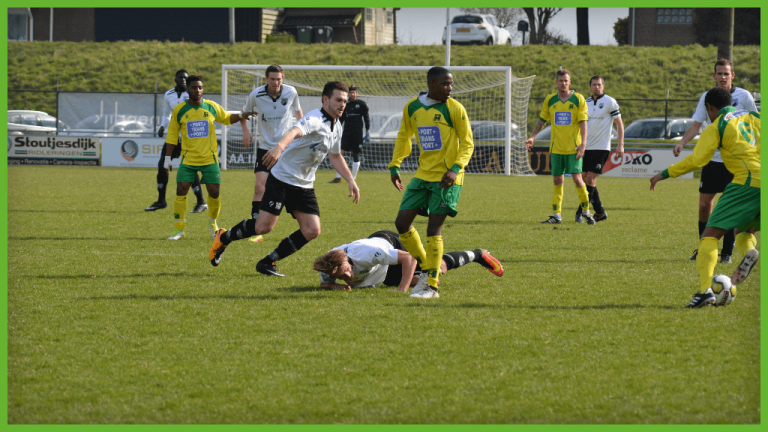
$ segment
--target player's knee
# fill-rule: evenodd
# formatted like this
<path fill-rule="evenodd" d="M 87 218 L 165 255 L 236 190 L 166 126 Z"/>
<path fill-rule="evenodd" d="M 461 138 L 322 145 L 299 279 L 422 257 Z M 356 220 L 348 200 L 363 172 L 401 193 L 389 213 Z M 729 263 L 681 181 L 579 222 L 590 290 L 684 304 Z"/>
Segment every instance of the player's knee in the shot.
<path fill-rule="evenodd" d="M 311 241 L 319 236 L 321 232 L 321 228 L 318 226 L 316 227 L 310 227 L 302 228 L 301 231 L 307 241 Z"/>

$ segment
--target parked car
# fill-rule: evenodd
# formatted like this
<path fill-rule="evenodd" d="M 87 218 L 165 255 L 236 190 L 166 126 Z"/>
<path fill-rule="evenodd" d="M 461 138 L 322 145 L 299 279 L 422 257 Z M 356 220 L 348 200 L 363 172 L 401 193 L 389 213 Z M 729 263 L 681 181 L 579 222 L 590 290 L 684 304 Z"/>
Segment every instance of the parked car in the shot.
<path fill-rule="evenodd" d="M 539 142 L 543 142 L 550 143 L 551 139 L 551 127 L 547 124 L 537 135 L 534 142 L 538 143 Z M 618 139 L 618 133 L 614 125 L 611 130 L 611 139 L 614 140 Z M 588 135 L 589 138 L 589 132 Z M 625 136 L 626 139 L 626 133 Z"/>
<path fill-rule="evenodd" d="M 481 142 L 494 141 L 504 143 L 506 135 L 506 125 L 504 122 L 482 121 L 470 121 L 474 143 Z M 520 133 L 517 125 L 513 123 L 511 126 L 511 141 L 520 141 Z"/>
<path fill-rule="evenodd" d="M 466 14 L 453 17 L 450 27 L 446 27 L 443 32 L 442 43 L 445 44 L 448 28 L 451 32 L 451 44 L 480 44 L 491 45 L 502 44 L 511 45 L 512 41 L 511 35 L 506 29 L 499 27 L 498 21 L 493 15 L 485 14 Z"/>
<path fill-rule="evenodd" d="M 36 134 L 47 134 L 54 135 L 57 131 L 57 124 L 60 131 L 68 129 L 63 122 L 59 121 L 54 117 L 44 112 L 29 110 L 8 110 L 8 135 Z"/>
<path fill-rule="evenodd" d="M 76 136 L 116 137 L 135 136 L 152 137 L 155 132 L 153 126 L 147 123 L 134 120 L 122 120 L 110 125 L 106 122 L 104 116 L 96 115 L 92 115 L 80 121 L 67 131 L 67 135 Z"/>
<path fill-rule="evenodd" d="M 666 132 L 664 126 L 665 118 L 661 117 L 654 118 L 640 119 L 633 122 L 625 128 L 625 139 L 663 139 L 680 140 L 694 121 L 692 118 L 685 118 L 679 117 L 667 118 Z M 698 139 L 705 126 L 703 124 L 697 135 L 692 139 Z"/>

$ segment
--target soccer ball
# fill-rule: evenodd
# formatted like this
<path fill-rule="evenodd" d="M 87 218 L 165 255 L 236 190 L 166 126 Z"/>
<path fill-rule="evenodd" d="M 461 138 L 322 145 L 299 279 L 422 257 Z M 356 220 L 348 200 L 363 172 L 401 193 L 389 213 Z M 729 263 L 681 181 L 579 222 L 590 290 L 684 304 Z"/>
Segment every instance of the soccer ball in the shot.
<path fill-rule="evenodd" d="M 737 291 L 735 286 L 733 286 L 729 277 L 723 274 L 717 274 L 712 279 L 712 284 L 711 288 L 714 293 L 716 298 L 714 306 L 725 306 L 731 303 L 736 296 Z"/>

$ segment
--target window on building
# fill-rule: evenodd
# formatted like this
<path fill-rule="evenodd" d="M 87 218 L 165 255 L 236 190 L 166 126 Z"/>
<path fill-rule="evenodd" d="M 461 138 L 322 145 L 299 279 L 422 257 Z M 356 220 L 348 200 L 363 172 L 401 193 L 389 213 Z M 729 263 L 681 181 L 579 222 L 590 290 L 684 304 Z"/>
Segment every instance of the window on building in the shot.
<path fill-rule="evenodd" d="M 659 8 L 657 11 L 657 24 L 685 24 L 692 25 L 692 9 L 688 8 Z"/>
<path fill-rule="evenodd" d="M 27 16 L 24 14 L 8 13 L 8 41 L 27 41 Z"/>
<path fill-rule="evenodd" d="M 373 20 L 373 8 L 366 8 L 365 11 L 365 20 L 369 22 L 372 22 Z"/>
<path fill-rule="evenodd" d="M 388 24 L 392 24 L 393 22 L 393 12 L 388 10 L 386 13 L 386 23 Z"/>

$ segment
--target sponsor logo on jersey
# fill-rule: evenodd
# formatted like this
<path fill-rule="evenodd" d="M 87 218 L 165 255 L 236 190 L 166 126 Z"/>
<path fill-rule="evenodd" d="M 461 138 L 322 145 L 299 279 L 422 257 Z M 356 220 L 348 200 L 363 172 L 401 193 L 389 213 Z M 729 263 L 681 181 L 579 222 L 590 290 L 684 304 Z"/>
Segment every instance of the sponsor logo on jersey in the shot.
<path fill-rule="evenodd" d="M 435 126 L 428 126 L 424 127 L 418 127 L 419 139 L 422 149 L 422 151 L 433 151 L 442 149 L 442 141 L 439 127 Z"/>
<path fill-rule="evenodd" d="M 556 111 L 555 114 L 554 120 L 555 120 L 554 124 L 558 126 L 567 126 L 571 125 L 571 117 L 572 113 L 567 111 Z"/>
<path fill-rule="evenodd" d="M 209 122 L 205 120 L 199 120 L 197 121 L 191 121 L 186 123 L 187 129 L 187 136 L 189 139 L 209 137 Z"/>

